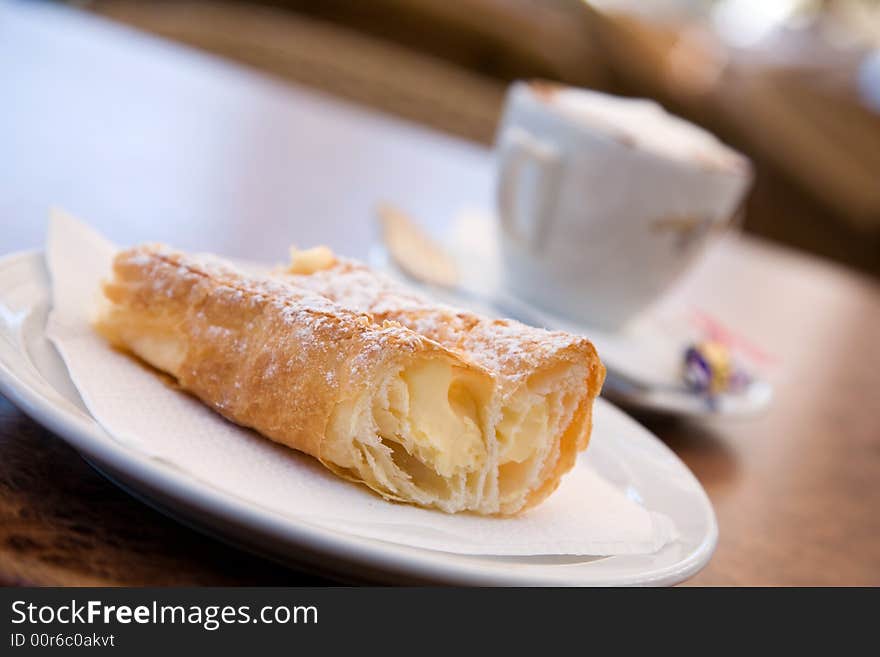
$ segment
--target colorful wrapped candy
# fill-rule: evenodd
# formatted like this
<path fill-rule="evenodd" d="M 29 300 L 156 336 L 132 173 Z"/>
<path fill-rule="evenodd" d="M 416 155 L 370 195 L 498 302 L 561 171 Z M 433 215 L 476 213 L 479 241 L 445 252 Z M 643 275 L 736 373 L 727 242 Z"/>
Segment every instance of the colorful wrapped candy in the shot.
<path fill-rule="evenodd" d="M 684 357 L 683 377 L 686 385 L 693 391 L 712 397 L 728 392 L 734 392 L 742 389 L 748 384 L 750 379 L 747 373 L 736 363 L 728 346 L 718 340 L 703 340 L 688 347 L 685 352 Z"/>

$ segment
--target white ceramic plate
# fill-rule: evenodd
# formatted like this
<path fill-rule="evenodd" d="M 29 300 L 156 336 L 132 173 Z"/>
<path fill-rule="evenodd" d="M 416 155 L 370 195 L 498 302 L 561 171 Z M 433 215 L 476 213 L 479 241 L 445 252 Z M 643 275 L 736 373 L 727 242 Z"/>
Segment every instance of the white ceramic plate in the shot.
<path fill-rule="evenodd" d="M 599 399 L 589 457 L 597 471 L 638 501 L 671 517 L 682 537 L 653 555 L 598 557 L 555 556 L 527 557 L 470 556 L 420 549 L 335 532 L 252 505 L 161 462 L 140 455 L 111 438 L 87 412 L 61 360 L 44 334 L 50 296 L 49 281 L 41 253 L 12 254 L 0 260 L 0 391 L 36 421 L 58 434 L 108 477 L 129 492 L 186 523 L 242 547 L 288 563 L 311 568 L 337 578 L 383 582 L 447 583 L 465 585 L 668 585 L 687 579 L 707 563 L 715 548 L 718 531 L 714 513 L 705 492 L 686 466 L 659 440 L 619 410 Z"/>

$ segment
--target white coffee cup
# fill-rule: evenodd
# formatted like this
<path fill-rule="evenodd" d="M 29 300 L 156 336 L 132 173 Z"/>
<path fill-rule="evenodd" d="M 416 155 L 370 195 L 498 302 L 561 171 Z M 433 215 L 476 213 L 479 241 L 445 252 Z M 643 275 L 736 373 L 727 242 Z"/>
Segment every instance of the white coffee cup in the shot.
<path fill-rule="evenodd" d="M 517 82 L 510 88 L 496 141 L 498 206 L 505 281 L 511 292 L 541 307 L 604 329 L 616 329 L 653 302 L 684 272 L 714 234 L 731 223 L 753 179 L 749 161 L 700 128 L 671 115 L 653 101 L 628 99 L 542 82 Z"/>

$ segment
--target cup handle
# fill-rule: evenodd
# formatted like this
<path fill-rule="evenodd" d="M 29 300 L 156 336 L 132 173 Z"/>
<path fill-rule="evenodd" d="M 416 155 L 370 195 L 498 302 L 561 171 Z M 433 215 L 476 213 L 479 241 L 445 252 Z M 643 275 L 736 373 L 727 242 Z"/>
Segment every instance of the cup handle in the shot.
<path fill-rule="evenodd" d="M 554 212 L 561 168 L 561 158 L 557 149 L 551 144 L 538 138 L 519 127 L 514 126 L 503 132 L 499 145 L 499 211 L 502 228 L 513 238 L 537 251 L 545 244 L 549 233 Z M 525 203 L 518 203 L 518 186 L 523 184 L 523 175 L 529 166 L 536 171 Z"/>

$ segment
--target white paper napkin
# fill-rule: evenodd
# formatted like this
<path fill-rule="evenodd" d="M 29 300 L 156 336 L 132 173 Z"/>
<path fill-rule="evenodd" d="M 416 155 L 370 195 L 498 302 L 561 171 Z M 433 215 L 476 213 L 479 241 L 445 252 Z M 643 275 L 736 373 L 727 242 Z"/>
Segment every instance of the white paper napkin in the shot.
<path fill-rule="evenodd" d="M 272 511 L 338 531 L 423 548 L 466 554 L 518 555 L 600 555 L 653 553 L 678 536 L 670 518 L 643 508 L 597 474 L 582 459 L 548 501 L 521 516 L 509 519 L 486 518 L 463 514 L 453 515 L 384 501 L 365 488 L 336 478 L 312 458 L 275 444 L 253 432 L 230 423 L 194 399 L 163 384 L 155 374 L 128 357 L 111 350 L 91 328 L 89 320 L 102 278 L 108 275 L 116 247 L 78 221 L 56 211 L 51 219 L 46 253 L 53 284 L 53 309 L 49 317 L 48 334 L 64 359 L 72 379 L 93 416 L 118 441 L 150 458 L 160 459 L 217 488 Z"/>

